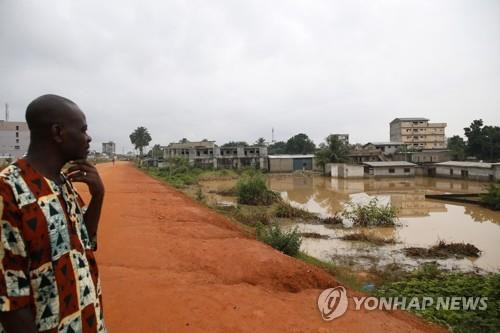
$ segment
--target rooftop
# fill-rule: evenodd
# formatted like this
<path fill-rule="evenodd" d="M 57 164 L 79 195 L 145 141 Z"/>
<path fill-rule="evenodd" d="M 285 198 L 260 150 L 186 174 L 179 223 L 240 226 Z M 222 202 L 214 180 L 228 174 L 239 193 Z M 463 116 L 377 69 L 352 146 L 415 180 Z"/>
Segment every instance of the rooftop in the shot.
<path fill-rule="evenodd" d="M 484 168 L 488 168 L 488 169 L 492 167 L 492 165 L 499 165 L 499 163 L 493 163 L 479 162 L 459 161 L 447 161 L 445 162 L 435 163 L 435 165 L 440 166 L 448 166 L 465 167 Z"/>
<path fill-rule="evenodd" d="M 369 142 L 363 146 L 366 146 L 370 144 L 377 146 L 394 145 L 404 145 L 404 143 L 402 142 Z"/>
<path fill-rule="evenodd" d="M 416 164 L 404 161 L 382 161 L 378 162 L 363 162 L 363 164 L 373 167 L 412 167 L 416 166 Z"/>
<path fill-rule="evenodd" d="M 430 120 L 426 118 L 414 117 L 410 117 L 406 118 L 395 118 L 391 123 L 399 121 L 428 121 Z"/>
<path fill-rule="evenodd" d="M 269 155 L 268 158 L 273 159 L 278 159 L 295 158 L 314 158 L 314 154 L 304 154 L 302 155 L 298 154 L 296 155 L 292 154 L 288 154 L 286 155 Z"/>

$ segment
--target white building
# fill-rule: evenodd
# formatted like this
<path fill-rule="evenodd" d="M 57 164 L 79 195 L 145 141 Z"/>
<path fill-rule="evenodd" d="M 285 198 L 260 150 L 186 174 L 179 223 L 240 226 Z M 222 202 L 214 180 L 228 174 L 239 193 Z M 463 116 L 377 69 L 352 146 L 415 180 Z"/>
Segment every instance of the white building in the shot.
<path fill-rule="evenodd" d="M 8 159 L 14 160 L 20 158 L 27 153 L 28 148 L 30 141 L 30 134 L 29 129 L 26 122 L 20 122 L 8 121 L 0 120 L 0 158 L 5 159 L 10 158 Z"/>
<path fill-rule="evenodd" d="M 363 165 L 365 165 L 364 173 L 371 176 L 390 177 L 411 177 L 415 176 L 415 170 L 416 164 L 404 161 L 386 161 L 382 162 L 364 162 Z"/>
<path fill-rule="evenodd" d="M 419 149 L 446 149 L 445 130 L 447 123 L 430 123 L 428 118 L 395 118 L 390 124 L 390 142 L 401 142 L 407 145 L 408 148 Z"/>
<path fill-rule="evenodd" d="M 500 179 L 500 163 L 469 162 L 467 161 L 446 161 L 448 162 L 435 163 L 435 175 L 439 177 L 468 179 L 477 180 L 494 181 Z"/>
<path fill-rule="evenodd" d="M 342 164 L 329 164 L 331 168 L 331 176 L 335 178 L 360 178 L 364 177 L 364 168 L 362 165 Z"/>

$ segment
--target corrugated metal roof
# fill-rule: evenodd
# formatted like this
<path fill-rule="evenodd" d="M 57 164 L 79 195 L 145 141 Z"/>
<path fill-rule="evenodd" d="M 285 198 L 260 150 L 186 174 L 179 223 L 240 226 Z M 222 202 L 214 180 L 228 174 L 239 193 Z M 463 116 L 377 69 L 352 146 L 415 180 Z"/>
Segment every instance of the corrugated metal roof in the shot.
<path fill-rule="evenodd" d="M 268 158 L 273 159 L 278 159 L 295 158 L 314 158 L 314 156 L 313 154 L 299 155 L 293 155 L 289 154 L 287 155 L 268 155 Z"/>
<path fill-rule="evenodd" d="M 416 164 L 404 161 L 380 161 L 376 162 L 363 162 L 363 164 L 373 167 L 385 167 L 398 166 L 407 167 L 405 166 L 411 167 L 416 166 Z"/>
<path fill-rule="evenodd" d="M 466 167 L 485 168 L 489 168 L 488 169 L 492 167 L 493 163 L 478 162 L 458 161 L 447 161 L 445 162 L 435 163 L 435 165 L 442 166 L 447 166 Z"/>

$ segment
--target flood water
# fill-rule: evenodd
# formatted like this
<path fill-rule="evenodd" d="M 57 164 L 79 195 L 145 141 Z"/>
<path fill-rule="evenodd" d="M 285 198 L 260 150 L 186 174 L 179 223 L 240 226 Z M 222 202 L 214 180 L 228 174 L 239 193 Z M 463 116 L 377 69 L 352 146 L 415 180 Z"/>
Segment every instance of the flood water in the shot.
<path fill-rule="evenodd" d="M 341 211 L 346 203 L 350 201 L 362 203 L 376 197 L 381 204 L 390 204 L 398 209 L 399 225 L 395 227 L 341 228 L 321 224 L 287 223 L 287 227 L 298 227 L 301 232 L 312 232 L 330 237 L 326 239 L 304 238 L 302 250 L 313 256 L 325 260 L 345 261 L 345 263 L 363 268 L 395 262 L 407 267 L 412 267 L 419 263 L 432 260 L 417 260 L 405 256 L 401 249 L 409 246 L 426 247 L 434 245 L 439 241 L 472 243 L 482 251 L 480 258 L 442 259 L 436 261 L 442 266 L 451 269 L 468 270 L 495 271 L 500 270 L 500 213 L 479 206 L 426 199 L 424 194 L 437 193 L 476 193 L 484 191 L 488 183 L 471 181 L 418 177 L 414 178 L 362 179 L 347 180 L 313 175 L 298 175 L 269 175 L 268 184 L 271 189 L 280 193 L 283 198 L 291 204 L 326 217 Z M 344 241 L 339 238 L 345 234 L 360 231 L 388 239 L 395 239 L 397 243 L 380 246 L 362 242 Z M 204 188 L 220 190 L 230 188 L 236 181 L 208 181 L 203 183 Z M 234 202 L 234 198 L 220 196 L 217 200 Z"/>

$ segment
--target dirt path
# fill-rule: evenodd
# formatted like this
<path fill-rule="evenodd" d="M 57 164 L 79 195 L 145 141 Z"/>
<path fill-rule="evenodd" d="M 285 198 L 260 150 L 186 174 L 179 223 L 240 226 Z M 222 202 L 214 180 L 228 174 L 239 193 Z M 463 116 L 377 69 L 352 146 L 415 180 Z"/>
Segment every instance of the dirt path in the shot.
<path fill-rule="evenodd" d="M 99 234 L 99 249 L 97 253 L 103 289 L 105 318 L 110 333 L 197 332 L 443 332 L 403 312 L 391 313 L 376 311 L 360 311 L 348 310 L 345 315 L 330 322 L 323 322 L 316 305 L 317 297 L 323 289 L 337 285 L 333 278 L 321 270 L 284 255 L 261 243 L 247 237 L 230 221 L 173 189 L 147 176 L 123 161 L 115 166 L 104 164 L 98 166 L 107 190 Z M 89 194 L 80 186 L 84 198 Z"/>

